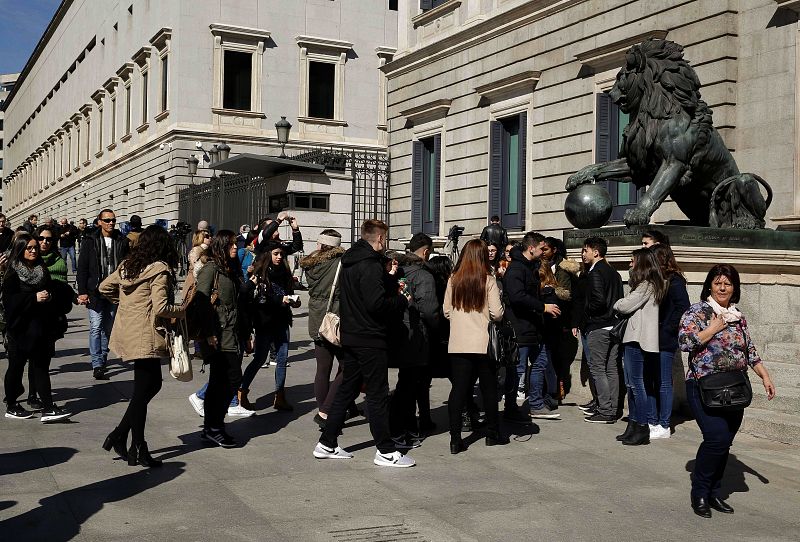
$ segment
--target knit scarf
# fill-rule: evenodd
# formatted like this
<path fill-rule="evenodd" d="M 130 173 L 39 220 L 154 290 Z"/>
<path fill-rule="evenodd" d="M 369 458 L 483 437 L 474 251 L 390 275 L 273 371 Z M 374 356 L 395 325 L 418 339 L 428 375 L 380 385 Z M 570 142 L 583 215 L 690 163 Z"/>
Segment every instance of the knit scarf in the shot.
<path fill-rule="evenodd" d="M 35 265 L 32 269 L 19 262 L 13 262 L 12 267 L 22 282 L 34 288 L 43 287 L 45 283 L 45 268 L 40 264 Z"/>
<path fill-rule="evenodd" d="M 735 323 L 742 319 L 742 313 L 737 308 L 735 304 L 731 304 L 726 308 L 723 307 L 714 300 L 712 296 L 709 296 L 706 301 L 712 308 L 715 314 L 723 318 L 726 323 Z"/>

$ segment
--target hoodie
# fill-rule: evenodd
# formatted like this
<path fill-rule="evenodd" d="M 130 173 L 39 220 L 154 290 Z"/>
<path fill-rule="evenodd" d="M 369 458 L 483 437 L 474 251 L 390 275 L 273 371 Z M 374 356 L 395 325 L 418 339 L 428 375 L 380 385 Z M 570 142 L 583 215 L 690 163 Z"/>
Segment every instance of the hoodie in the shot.
<path fill-rule="evenodd" d="M 374 250 L 370 244 L 361 238 L 341 257 L 342 267 L 339 280 L 340 300 L 340 330 L 342 346 L 388 349 L 388 336 L 390 322 L 397 321 L 408 305 L 406 298 L 398 293 L 398 280 L 385 270 L 385 256 Z"/>
<path fill-rule="evenodd" d="M 125 265 L 118 268 L 99 285 L 99 293 L 118 305 L 114 325 L 108 347 L 125 361 L 148 358 L 159 358 L 168 356 L 162 319 L 184 317 L 180 306 L 174 303 L 175 286 L 172 271 L 166 263 L 159 261 L 149 265 L 134 279 L 123 278 L 121 271 Z"/>

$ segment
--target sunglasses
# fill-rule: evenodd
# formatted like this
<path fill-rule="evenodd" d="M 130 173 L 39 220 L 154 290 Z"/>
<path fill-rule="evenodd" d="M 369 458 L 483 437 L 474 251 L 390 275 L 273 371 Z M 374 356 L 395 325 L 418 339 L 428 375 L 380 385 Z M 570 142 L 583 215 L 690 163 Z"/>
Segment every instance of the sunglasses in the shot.
<path fill-rule="evenodd" d="M 52 242 L 52 237 L 50 236 L 40 236 L 36 238 L 38 239 L 37 240 L 41 242 Z"/>
<path fill-rule="evenodd" d="M 38 250 L 38 246 L 36 245 L 29 245 L 24 249 L 27 251 L 31 251 L 35 252 Z"/>
<path fill-rule="evenodd" d="M 116 218 L 103 218 L 99 220 L 107 224 L 112 223 L 116 223 Z"/>

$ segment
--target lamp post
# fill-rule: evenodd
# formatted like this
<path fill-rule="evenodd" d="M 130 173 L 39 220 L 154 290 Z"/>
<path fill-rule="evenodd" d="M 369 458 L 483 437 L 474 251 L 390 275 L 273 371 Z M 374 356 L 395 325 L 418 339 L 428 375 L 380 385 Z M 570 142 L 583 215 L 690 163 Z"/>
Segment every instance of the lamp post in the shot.
<path fill-rule="evenodd" d="M 292 126 L 287 120 L 285 116 L 281 116 L 281 120 L 275 123 L 275 127 L 277 132 L 277 137 L 278 141 L 281 145 L 281 153 L 280 158 L 287 158 L 285 151 L 285 146 L 289 139 L 290 130 Z"/>
<path fill-rule="evenodd" d="M 189 176 L 193 176 L 197 174 L 198 165 L 200 160 L 193 154 L 186 160 Z"/>
<path fill-rule="evenodd" d="M 219 161 L 223 161 L 228 159 L 231 148 L 224 141 L 217 145 Z"/>

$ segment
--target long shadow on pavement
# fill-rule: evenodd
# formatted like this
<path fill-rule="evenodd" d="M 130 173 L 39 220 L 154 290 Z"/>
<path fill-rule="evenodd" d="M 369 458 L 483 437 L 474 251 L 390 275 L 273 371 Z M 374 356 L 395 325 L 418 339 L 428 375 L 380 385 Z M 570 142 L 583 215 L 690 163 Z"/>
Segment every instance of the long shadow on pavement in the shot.
<path fill-rule="evenodd" d="M 734 454 L 730 454 L 721 485 L 718 497 L 722 499 L 727 499 L 734 493 L 744 493 L 748 492 L 750 488 L 744 474 L 750 474 L 754 476 L 764 485 L 771 483 L 767 478 L 747 465 L 741 462 Z M 694 470 L 695 460 L 689 460 L 686 465 L 687 472 L 692 473 Z"/>
<path fill-rule="evenodd" d="M 27 450 L 16 452 L 0 453 L 0 476 L 22 473 L 52 466 L 69 461 L 77 451 L 76 449 L 64 447 L 46 447 L 32 450 Z"/>
<path fill-rule="evenodd" d="M 130 474 L 97 482 L 58 493 L 40 500 L 37 508 L 0 522 L 0 532 L 5 540 L 20 542 L 30 541 L 65 542 L 71 540 L 80 533 L 82 524 L 105 507 L 106 503 L 123 501 L 150 489 L 173 480 L 185 472 L 185 463 L 179 462 L 164 463 L 161 469 L 142 469 Z M 0 507 L 6 506 L 6 502 L 1 502 Z"/>

